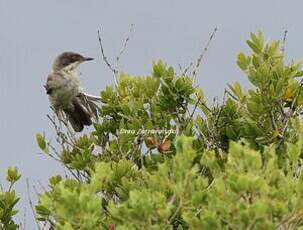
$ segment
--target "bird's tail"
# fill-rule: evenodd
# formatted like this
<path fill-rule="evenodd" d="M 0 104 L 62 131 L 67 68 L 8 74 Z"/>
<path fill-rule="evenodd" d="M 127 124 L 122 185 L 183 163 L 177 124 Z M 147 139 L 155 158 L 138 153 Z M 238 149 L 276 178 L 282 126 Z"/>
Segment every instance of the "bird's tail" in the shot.
<path fill-rule="evenodd" d="M 68 110 L 64 111 L 67 116 L 67 118 L 73 128 L 76 132 L 80 132 L 83 130 L 84 126 L 90 126 L 94 120 L 96 122 L 98 119 L 98 107 L 95 103 L 94 101 L 87 97 L 83 94 L 79 94 L 73 101 L 73 108 Z"/>

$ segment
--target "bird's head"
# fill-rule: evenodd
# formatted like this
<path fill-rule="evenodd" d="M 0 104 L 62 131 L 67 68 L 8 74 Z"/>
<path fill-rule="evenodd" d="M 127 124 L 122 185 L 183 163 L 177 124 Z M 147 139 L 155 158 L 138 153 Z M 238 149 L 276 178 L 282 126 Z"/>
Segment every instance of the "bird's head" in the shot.
<path fill-rule="evenodd" d="M 53 71 L 59 71 L 64 69 L 67 70 L 72 70 L 79 66 L 82 62 L 93 60 L 93 58 L 87 57 L 85 57 L 77 53 L 71 52 L 65 52 L 56 57 L 56 58 L 53 64 Z"/>

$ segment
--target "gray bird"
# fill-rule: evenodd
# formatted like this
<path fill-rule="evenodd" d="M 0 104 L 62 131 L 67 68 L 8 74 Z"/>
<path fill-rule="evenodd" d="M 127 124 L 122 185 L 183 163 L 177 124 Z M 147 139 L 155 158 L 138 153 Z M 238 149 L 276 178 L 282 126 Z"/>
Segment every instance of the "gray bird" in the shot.
<path fill-rule="evenodd" d="M 83 93 L 80 86 L 80 78 L 77 70 L 76 69 L 82 62 L 93 60 L 93 58 L 87 57 L 83 57 L 82 55 L 72 52 L 65 52 L 56 57 L 53 63 L 51 72 L 48 76 L 47 81 L 45 86 L 46 92 L 49 96 L 50 103 L 53 108 L 58 116 L 63 113 L 75 131 L 79 132 L 83 130 L 84 126 L 88 126 L 92 124 L 92 118 L 96 118 L 97 114 L 97 106 L 94 102 L 97 97 L 91 97 Z"/>

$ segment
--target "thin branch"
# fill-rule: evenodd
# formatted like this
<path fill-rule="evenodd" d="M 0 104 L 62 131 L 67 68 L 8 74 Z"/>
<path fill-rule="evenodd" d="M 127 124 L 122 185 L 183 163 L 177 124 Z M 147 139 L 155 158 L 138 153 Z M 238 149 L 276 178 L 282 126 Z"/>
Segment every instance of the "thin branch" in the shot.
<path fill-rule="evenodd" d="M 116 58 L 116 69 L 120 70 L 119 69 L 119 62 L 121 57 L 125 51 L 127 47 L 129 41 L 134 29 L 134 24 L 131 24 L 130 29 L 128 35 L 125 40 L 121 49 L 117 57 Z"/>
<path fill-rule="evenodd" d="M 198 106 L 198 105 L 200 102 L 202 98 L 203 97 L 199 97 L 195 104 L 191 114 L 190 115 L 188 120 L 185 126 L 186 128 L 189 123 L 193 118 L 195 112 Z"/>
<path fill-rule="evenodd" d="M 113 72 L 115 79 L 114 79 L 117 86 L 117 78 L 118 70 L 113 67 L 109 62 L 105 54 L 102 41 L 101 34 L 99 30 L 98 31 L 98 37 L 101 53 L 103 60 L 110 70 Z"/>
<path fill-rule="evenodd" d="M 50 115 L 47 115 L 48 120 L 49 119 L 53 126 L 55 130 L 57 138 L 56 139 L 57 143 L 62 147 L 60 148 L 64 151 L 70 147 L 78 149 L 80 149 L 76 144 L 76 138 L 74 137 L 74 133 L 69 129 L 68 124 L 62 118 L 61 120 L 55 112 L 52 118 Z M 81 180 L 72 170 L 69 166 L 63 163 L 61 155 L 59 153 L 53 145 L 49 142 L 48 145 L 57 157 L 56 157 L 50 153 L 47 155 L 59 162 L 70 172 L 73 177 L 79 181 L 81 181 Z M 66 128 L 66 132 L 63 132 L 61 125 L 62 122 Z M 57 119 L 59 123 L 58 125 L 57 123 Z"/>
<path fill-rule="evenodd" d="M 202 97 L 199 97 L 194 106 L 193 110 L 191 114 L 189 114 L 189 117 L 185 125 L 184 124 L 184 128 L 186 128 L 190 122 L 191 121 L 192 121 L 194 114 L 197 108 L 201 101 Z M 197 127 L 196 128 L 199 130 Z"/>
<path fill-rule="evenodd" d="M 227 95 L 228 94 L 228 90 L 225 88 L 223 96 L 222 103 L 225 104 Z"/>
<path fill-rule="evenodd" d="M 218 111 L 219 112 L 215 114 L 215 122 L 214 126 L 216 129 L 217 132 L 220 116 L 221 118 L 221 114 L 223 109 L 224 103 L 223 103 L 222 107 L 221 105 Z"/>
<path fill-rule="evenodd" d="M 105 54 L 103 43 L 100 30 L 98 30 L 98 39 L 100 47 L 102 58 L 105 63 L 108 67 L 113 73 L 114 75 L 115 84 L 117 87 L 118 82 L 119 64 L 121 57 L 124 53 L 126 49 L 132 33 L 133 33 L 134 25 L 135 24 L 131 24 L 131 25 L 128 36 L 126 38 L 118 55 L 116 58 L 116 67 L 113 67 L 113 66 L 108 60 Z"/>
<path fill-rule="evenodd" d="M 284 32 L 282 43 L 281 51 L 284 55 L 285 52 L 285 50 L 287 35 L 288 31 L 286 29 Z"/>
<path fill-rule="evenodd" d="M 197 72 L 206 53 L 209 47 L 211 42 L 215 35 L 217 31 L 217 27 L 216 26 L 210 36 L 208 41 L 202 52 L 197 60 L 195 67 L 193 70 L 192 74 L 194 82 L 196 80 Z"/>
<path fill-rule="evenodd" d="M 180 72 L 183 72 L 183 69 L 180 63 L 178 63 L 178 67 Z"/>
<path fill-rule="evenodd" d="M 277 126 L 275 120 L 274 119 L 274 115 L 272 110 L 269 111 L 269 116 L 273 130 L 274 130 L 274 133 L 277 129 Z"/>
<path fill-rule="evenodd" d="M 24 207 L 23 211 L 24 209 L 23 218 L 23 223 L 24 224 L 20 223 L 20 229 L 25 230 L 26 228 L 26 207 Z"/>
<path fill-rule="evenodd" d="M 26 178 L 26 184 L 28 199 L 32 212 L 33 216 L 34 216 L 36 221 L 35 221 L 38 228 L 39 229 L 41 229 L 39 225 L 37 220 L 36 219 L 36 214 L 35 210 L 30 194 L 29 184 L 29 180 L 30 179 Z"/>
<path fill-rule="evenodd" d="M 225 89 L 224 93 L 228 94 L 228 95 L 236 101 L 238 101 L 240 100 L 229 91 L 230 90 Z"/>
<path fill-rule="evenodd" d="M 210 149 L 212 145 L 210 141 L 208 139 L 199 128 L 196 124 L 195 126 L 196 130 L 196 135 L 197 133 L 198 138 L 203 139 L 207 147 L 207 149 Z M 202 172 L 201 173 L 202 175 Z"/>
<path fill-rule="evenodd" d="M 181 200 L 180 200 L 179 204 L 177 208 L 174 213 L 173 213 L 169 219 L 169 223 L 173 223 L 173 222 L 175 218 L 179 213 L 181 209 L 183 204 Z"/>
<path fill-rule="evenodd" d="M 48 156 L 49 156 L 63 165 L 63 167 L 64 167 L 70 172 L 73 177 L 79 181 L 81 181 L 79 177 L 77 177 L 77 176 L 68 165 L 64 164 L 59 153 L 58 152 L 55 148 L 56 147 L 52 146 L 49 142 L 48 145 L 52 150 L 58 157 L 59 158 L 57 158 L 51 154 L 48 154 Z"/>
<path fill-rule="evenodd" d="M 47 190 L 44 185 L 43 185 L 41 181 L 38 181 L 38 183 L 40 187 L 43 191 L 43 192 L 47 192 Z M 39 193 L 39 192 L 35 185 L 33 185 L 33 189 L 35 190 L 36 195 L 40 194 Z"/>
<path fill-rule="evenodd" d="M 190 70 L 189 69 L 193 67 L 193 62 L 191 62 L 184 70 L 182 73 L 183 76 L 187 74 L 186 73 Z"/>
<path fill-rule="evenodd" d="M 51 154 L 52 153 L 47 153 L 47 157 L 48 156 L 52 158 L 56 161 L 59 162 L 63 162 L 61 161 L 61 157 L 60 155 L 56 149 L 51 143 L 51 142 L 50 140 L 47 144 L 48 147 L 52 150 L 55 155 Z M 42 155 L 46 153 L 40 153 Z"/>
<path fill-rule="evenodd" d="M 51 122 L 53 124 L 57 137 L 56 141 L 57 139 L 58 144 L 60 144 L 63 150 L 67 149 L 68 147 L 69 146 L 73 148 L 78 148 L 78 146 L 76 144 L 76 140 L 74 136 L 75 135 L 68 125 L 68 124 L 64 119 L 60 119 L 57 115 L 58 122 L 59 120 L 59 125 L 57 124 L 56 119 L 56 112 L 55 115 L 54 114 L 52 118 L 50 115 L 47 115 L 47 117 Z M 66 128 L 67 131 L 66 134 L 62 131 L 61 123 L 63 123 Z"/>

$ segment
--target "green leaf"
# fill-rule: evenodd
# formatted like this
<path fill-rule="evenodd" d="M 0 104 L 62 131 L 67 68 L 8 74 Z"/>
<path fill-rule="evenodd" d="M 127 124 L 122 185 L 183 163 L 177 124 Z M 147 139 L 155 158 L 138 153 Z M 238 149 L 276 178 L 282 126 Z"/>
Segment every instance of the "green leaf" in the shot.
<path fill-rule="evenodd" d="M 36 140 L 38 144 L 38 145 L 42 151 L 45 151 L 46 149 L 46 143 L 44 135 L 43 135 L 39 133 L 37 134 L 36 135 Z"/>
<path fill-rule="evenodd" d="M 287 143 L 288 151 L 288 157 L 291 162 L 295 163 L 297 162 L 302 151 L 302 139 L 300 138 L 298 142 L 293 144 L 294 143 Z"/>
<path fill-rule="evenodd" d="M 19 173 L 17 168 L 15 167 L 9 167 L 7 171 L 7 178 L 6 176 L 7 181 L 8 181 L 12 183 L 14 183 L 20 179 L 21 175 Z"/>
<path fill-rule="evenodd" d="M 240 100 L 244 97 L 244 93 L 242 91 L 240 83 L 238 81 L 233 84 L 235 85 L 232 85 L 228 84 L 228 86 L 232 91 L 236 97 Z"/>
<path fill-rule="evenodd" d="M 50 214 L 50 210 L 44 206 L 42 205 L 36 205 L 35 210 L 36 208 L 37 213 L 42 216 L 46 217 Z"/>
<path fill-rule="evenodd" d="M 237 62 L 238 66 L 242 69 L 240 70 L 244 70 L 243 71 L 247 70 L 249 63 L 247 59 L 246 58 L 245 54 L 241 52 L 241 53 L 238 54 L 237 58 Z"/>
<path fill-rule="evenodd" d="M 247 40 L 247 43 L 250 48 L 257 54 L 260 54 L 262 50 L 254 43 L 249 40 Z"/>
<path fill-rule="evenodd" d="M 279 49 L 279 41 L 273 41 L 270 45 L 268 49 L 268 56 L 271 57 L 272 57 L 278 53 Z"/>

